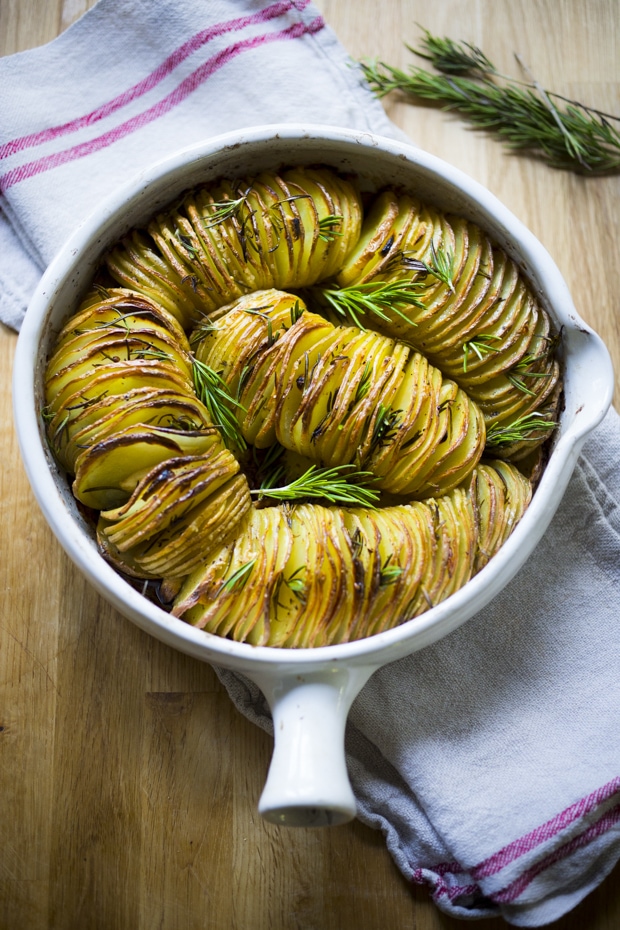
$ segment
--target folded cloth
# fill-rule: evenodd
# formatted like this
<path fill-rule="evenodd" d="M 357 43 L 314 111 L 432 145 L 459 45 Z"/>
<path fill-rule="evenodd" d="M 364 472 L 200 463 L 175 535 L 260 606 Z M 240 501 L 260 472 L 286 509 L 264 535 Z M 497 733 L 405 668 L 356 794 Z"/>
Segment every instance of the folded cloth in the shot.
<path fill-rule="evenodd" d="M 617 682 L 620 665 L 620 418 L 613 408 L 586 444 L 562 504 L 544 538 L 519 574 L 487 608 L 440 642 L 378 670 L 366 685 L 350 711 L 346 743 L 349 770 L 361 820 L 384 831 L 389 849 L 403 874 L 414 882 L 429 885 L 437 905 L 452 916 L 471 918 L 499 915 L 517 926 L 537 927 L 555 920 L 579 903 L 612 870 L 620 855 L 620 713 Z M 268 708 L 254 684 L 228 671 L 217 672 L 238 706 L 260 726 L 272 733 Z"/>
<path fill-rule="evenodd" d="M 587 443 L 563 503 L 544 539 L 521 573 L 489 607 L 443 641 L 375 673 L 353 706 L 347 733 L 347 758 L 362 821 L 383 830 L 396 863 L 411 881 L 429 883 L 438 906 L 451 915 L 471 918 L 499 913 L 516 925 L 537 926 L 560 917 L 593 889 L 612 868 L 620 854 L 620 783 L 617 682 L 620 590 L 620 422 L 613 410 Z M 29 296 L 44 269 L 69 233 L 112 189 L 176 149 L 235 128 L 287 121 L 340 125 L 402 138 L 349 64 L 346 53 L 308 0 L 157 0 L 102 0 L 54 43 L 0 60 L 0 319 L 18 329 Z M 239 710 L 267 730 L 271 724 L 263 696 L 242 675 L 217 670 Z"/>

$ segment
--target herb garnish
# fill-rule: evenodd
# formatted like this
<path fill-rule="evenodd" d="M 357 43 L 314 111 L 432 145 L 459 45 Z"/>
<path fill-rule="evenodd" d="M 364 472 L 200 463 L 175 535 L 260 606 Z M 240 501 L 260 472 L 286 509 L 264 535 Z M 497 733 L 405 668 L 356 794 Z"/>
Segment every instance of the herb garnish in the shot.
<path fill-rule="evenodd" d="M 373 477 L 371 472 L 359 470 L 352 464 L 321 468 L 313 464 L 298 478 L 285 485 L 277 487 L 274 484 L 284 476 L 284 468 L 278 468 L 269 479 L 265 480 L 259 489 L 251 489 L 251 494 L 257 496 L 259 501 L 265 498 L 285 501 L 309 498 L 316 499 L 324 499 L 332 503 L 347 505 L 362 505 L 373 509 L 379 498 L 379 492 L 366 485 Z"/>
<path fill-rule="evenodd" d="M 416 325 L 401 309 L 414 306 L 422 308 L 424 304 L 419 300 L 424 289 L 417 282 L 406 280 L 398 280 L 393 282 L 375 281 L 339 288 L 324 288 L 320 287 L 313 289 L 339 315 L 349 319 L 361 330 L 367 331 L 360 318 L 368 315 L 377 317 L 390 323 L 390 312 L 401 318 L 409 325 Z"/>
<path fill-rule="evenodd" d="M 220 430 L 227 446 L 243 450 L 247 447 L 234 411 L 234 407 L 244 409 L 242 404 L 232 396 L 226 384 L 220 374 L 204 363 L 194 357 L 193 362 L 193 380 L 197 396 L 206 407 L 215 426 Z"/>
<path fill-rule="evenodd" d="M 472 44 L 434 36 L 425 29 L 420 48 L 407 47 L 416 55 L 429 61 L 439 74 L 412 65 L 407 72 L 376 60 L 360 62 L 364 76 L 377 96 L 381 97 L 393 90 L 400 90 L 411 96 L 445 105 L 446 109 L 459 112 L 478 128 L 497 133 L 510 148 L 536 154 L 552 167 L 593 175 L 615 172 L 620 168 L 620 131 L 610 123 L 620 118 L 544 89 L 534 80 L 520 58 L 515 56 L 530 80 L 522 81 L 502 75 L 482 51 Z"/>
<path fill-rule="evenodd" d="M 508 425 L 492 425 L 487 429 L 486 438 L 487 447 L 498 447 L 518 442 L 536 440 L 536 433 L 543 431 L 552 431 L 558 426 L 557 422 L 549 420 L 542 413 L 534 412 L 517 419 Z"/>

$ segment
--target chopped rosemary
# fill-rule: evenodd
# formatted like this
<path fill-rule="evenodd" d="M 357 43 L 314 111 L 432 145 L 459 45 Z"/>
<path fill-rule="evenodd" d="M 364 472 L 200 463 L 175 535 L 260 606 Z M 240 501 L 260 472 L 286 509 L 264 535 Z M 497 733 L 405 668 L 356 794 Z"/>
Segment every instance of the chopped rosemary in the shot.
<path fill-rule="evenodd" d="M 380 403 L 374 425 L 370 446 L 370 453 L 390 442 L 394 439 L 402 416 L 402 410 L 395 410 Z"/>
<path fill-rule="evenodd" d="M 295 304 L 291 307 L 290 314 L 291 322 L 291 326 L 295 325 L 295 324 L 300 318 L 303 315 L 304 309 L 300 304 L 299 300 L 296 300 Z"/>
<path fill-rule="evenodd" d="M 492 425 L 487 429 L 486 440 L 487 447 L 498 447 L 524 441 L 534 441 L 539 437 L 535 435 L 541 431 L 550 432 L 556 428 L 557 422 L 547 419 L 543 413 L 533 412 L 517 419 L 511 423 L 504 426 L 498 425 Z"/>
<path fill-rule="evenodd" d="M 303 578 L 298 575 L 306 570 L 306 566 L 304 565 L 299 567 L 287 577 L 282 576 L 285 584 L 296 598 L 304 605 L 306 601 L 306 583 Z"/>
<path fill-rule="evenodd" d="M 389 312 L 395 314 L 410 325 L 416 325 L 400 308 L 419 307 L 424 306 L 420 299 L 423 289 L 415 281 L 398 280 L 393 282 L 375 281 L 339 288 L 325 288 L 319 287 L 314 289 L 330 306 L 338 314 L 349 319 L 360 329 L 366 331 L 365 327 L 359 317 L 369 315 L 378 317 L 386 322 L 390 322 Z"/>
<path fill-rule="evenodd" d="M 197 276 L 193 274 L 189 274 L 182 277 L 180 283 L 182 284 L 189 283 L 195 294 L 198 288 L 199 280 Z"/>
<path fill-rule="evenodd" d="M 354 560 L 359 559 L 366 542 L 359 527 L 356 527 L 351 537 L 351 552 Z"/>
<path fill-rule="evenodd" d="M 203 429 L 203 424 L 199 423 L 187 415 L 180 415 L 176 416 L 171 414 L 164 414 L 162 416 L 148 420 L 147 422 L 154 422 L 155 425 L 179 431 L 187 431 L 191 432 Z"/>
<path fill-rule="evenodd" d="M 357 385 L 354 397 L 351 403 L 351 408 L 360 402 L 368 393 L 372 384 L 372 370 L 370 362 L 367 361 L 363 370 L 361 378 Z"/>
<path fill-rule="evenodd" d="M 385 587 L 394 584 L 403 572 L 404 569 L 396 565 L 390 565 L 393 553 L 390 553 L 381 569 L 379 577 L 379 587 Z"/>
<path fill-rule="evenodd" d="M 255 365 L 246 364 L 243 368 L 240 375 L 237 387 L 236 398 L 237 401 L 240 401 L 241 396 L 244 389 L 248 380 L 254 371 Z"/>
<path fill-rule="evenodd" d="M 326 500 L 336 504 L 357 505 L 373 508 L 379 499 L 379 492 L 367 486 L 367 482 L 373 478 L 371 472 L 358 470 L 355 466 L 350 464 L 321 468 L 313 464 L 303 475 L 288 484 L 276 488 L 273 484 L 283 476 L 284 468 L 279 468 L 259 489 L 252 489 L 250 493 L 257 496 L 259 501 L 265 498 L 285 501 L 309 498 Z"/>
<path fill-rule="evenodd" d="M 66 413 L 65 415 L 54 431 L 52 436 L 49 437 L 49 444 L 51 449 L 54 454 L 58 454 L 60 450 L 59 444 L 63 433 L 69 425 L 70 419 L 69 413 Z"/>
<path fill-rule="evenodd" d="M 177 228 L 175 228 L 175 235 L 176 237 L 185 249 L 194 259 L 198 254 L 198 250 L 192 243 L 190 237 L 184 234 Z"/>
<path fill-rule="evenodd" d="M 271 347 L 275 342 L 279 336 L 279 332 L 273 333 L 273 327 L 271 318 L 265 313 L 263 311 L 267 309 L 272 309 L 268 306 L 265 307 L 249 309 L 251 308 L 244 308 L 244 312 L 253 315 L 261 317 L 266 324 L 267 332 L 267 346 Z"/>
<path fill-rule="evenodd" d="M 216 324 L 206 317 L 203 319 L 198 321 L 198 322 L 193 329 L 189 337 L 189 342 L 191 346 L 195 345 L 199 342 L 206 336 L 212 332 L 216 332 L 218 328 Z"/>
<path fill-rule="evenodd" d="M 339 388 L 334 389 L 336 390 L 329 392 L 326 405 L 326 411 L 324 415 L 317 426 L 313 431 L 311 435 L 311 442 L 316 442 L 325 429 L 325 425 L 329 419 L 333 411 Z"/>
<path fill-rule="evenodd" d="M 364 75 L 374 93 L 380 97 L 397 89 L 414 97 L 435 102 L 460 113 L 478 128 L 494 132 L 513 150 L 528 151 L 540 157 L 550 166 L 593 175 L 617 172 L 620 168 L 620 131 L 609 122 L 620 118 L 544 89 L 535 81 L 524 82 L 500 74 L 482 51 L 471 44 L 433 36 L 426 29 L 420 49 L 408 48 L 415 54 L 429 61 L 439 73 L 436 74 L 412 65 L 407 72 L 375 60 L 360 63 Z"/>
<path fill-rule="evenodd" d="M 220 430 L 227 446 L 233 446 L 243 450 L 247 447 L 234 412 L 233 407 L 244 409 L 240 402 L 231 395 L 226 384 L 218 373 L 204 363 L 194 357 L 193 362 L 193 380 L 197 395 L 201 401 L 206 407 L 215 426 Z"/>

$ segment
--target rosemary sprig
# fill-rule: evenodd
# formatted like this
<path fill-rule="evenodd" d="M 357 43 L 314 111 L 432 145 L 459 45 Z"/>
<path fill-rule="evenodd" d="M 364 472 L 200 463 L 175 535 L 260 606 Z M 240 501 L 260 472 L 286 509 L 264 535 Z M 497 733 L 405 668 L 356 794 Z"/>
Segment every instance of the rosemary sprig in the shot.
<path fill-rule="evenodd" d="M 545 356 L 535 356 L 528 353 L 506 373 L 508 380 L 520 391 L 531 396 L 536 396 L 536 392 L 527 387 L 524 378 L 547 378 L 551 376 L 551 372 L 536 372 L 530 370 L 530 366 L 539 361 L 544 360 Z"/>
<path fill-rule="evenodd" d="M 465 342 L 462 347 L 463 355 L 463 372 L 466 373 L 470 354 L 473 352 L 481 362 L 488 353 L 500 351 L 490 343 L 494 341 L 498 341 L 500 337 L 490 334 L 482 334 L 478 335 L 475 339 Z"/>
<path fill-rule="evenodd" d="M 228 220 L 236 216 L 242 206 L 246 201 L 251 188 L 249 187 L 239 198 L 217 202 L 208 205 L 208 212 L 203 215 L 203 219 L 209 219 L 205 226 L 205 230 L 223 223 Z"/>
<path fill-rule="evenodd" d="M 615 172 L 620 168 L 620 132 L 609 122 L 619 118 L 546 90 L 536 82 L 527 83 L 501 75 L 481 50 L 470 44 L 433 36 L 426 30 L 420 49 L 409 48 L 415 54 L 431 62 L 438 74 L 411 65 L 407 72 L 378 61 L 360 62 L 362 71 L 372 90 L 380 97 L 394 90 L 440 104 L 463 115 L 476 127 L 497 133 L 510 148 L 538 155 L 550 166 L 594 175 Z"/>
<path fill-rule="evenodd" d="M 455 292 L 454 281 L 454 266 L 455 256 L 451 251 L 445 250 L 436 251 L 435 245 L 431 242 L 431 262 L 410 256 L 410 252 L 400 250 L 394 253 L 392 257 L 385 267 L 385 271 L 389 273 L 399 268 L 414 272 L 421 277 L 415 279 L 415 283 L 420 289 L 429 285 L 425 279 L 428 274 L 444 283 L 453 293 Z"/>
<path fill-rule="evenodd" d="M 391 282 L 375 281 L 339 288 L 315 288 L 317 292 L 337 314 L 349 319 L 361 330 L 367 330 L 359 317 L 374 316 L 388 322 L 390 321 L 389 313 L 395 314 L 410 325 L 416 325 L 402 310 L 412 306 L 423 307 L 420 297 L 424 289 L 417 283 L 403 279 Z"/>
<path fill-rule="evenodd" d="M 220 585 L 214 597 L 219 597 L 222 593 L 230 593 L 242 590 L 245 586 L 257 560 L 256 557 L 241 566 L 232 573 L 229 578 Z"/>
<path fill-rule="evenodd" d="M 281 479 L 285 469 L 279 468 L 257 489 L 252 489 L 250 493 L 260 500 L 267 498 L 285 501 L 309 498 L 326 500 L 332 503 L 346 505 L 361 505 L 372 509 L 379 499 L 379 492 L 367 486 L 367 482 L 373 478 L 371 472 L 358 470 L 354 465 L 348 464 L 331 467 L 320 468 L 313 464 L 300 477 L 285 485 L 274 487 L 275 482 Z"/>
<path fill-rule="evenodd" d="M 506 376 L 509 382 L 518 390 L 530 396 L 536 396 L 536 392 L 527 387 L 522 377 L 508 372 Z"/>
<path fill-rule="evenodd" d="M 206 407 L 214 424 L 221 432 L 227 446 L 243 450 L 247 447 L 235 415 L 234 407 L 244 409 L 242 404 L 232 396 L 220 374 L 194 357 L 193 362 L 193 379 L 197 396 Z"/>
<path fill-rule="evenodd" d="M 486 440 L 487 447 L 498 447 L 524 441 L 533 441 L 538 438 L 537 434 L 541 431 L 546 431 L 550 432 L 556 428 L 557 422 L 549 420 L 542 413 L 535 412 L 516 419 L 511 423 L 504 426 L 498 425 L 493 425 L 487 429 Z"/>
<path fill-rule="evenodd" d="M 424 50 L 407 47 L 419 57 L 429 60 L 437 70 L 451 74 L 485 75 L 490 74 L 497 74 L 496 68 L 479 48 L 467 42 L 458 42 L 446 37 L 442 38 L 433 36 L 428 30 L 423 30 L 425 34 L 422 41 Z"/>
<path fill-rule="evenodd" d="M 341 215 L 330 214 L 319 220 L 318 228 L 319 232 L 318 233 L 319 237 L 322 241 L 329 242 L 333 241 L 334 239 L 343 235 L 342 231 L 337 229 L 341 224 L 343 220 L 343 216 Z"/>
<path fill-rule="evenodd" d="M 450 250 L 441 250 L 437 251 L 433 242 L 431 240 L 431 263 L 423 261 L 422 264 L 426 272 L 438 279 L 443 283 L 454 293 L 454 264 L 455 256 Z"/>

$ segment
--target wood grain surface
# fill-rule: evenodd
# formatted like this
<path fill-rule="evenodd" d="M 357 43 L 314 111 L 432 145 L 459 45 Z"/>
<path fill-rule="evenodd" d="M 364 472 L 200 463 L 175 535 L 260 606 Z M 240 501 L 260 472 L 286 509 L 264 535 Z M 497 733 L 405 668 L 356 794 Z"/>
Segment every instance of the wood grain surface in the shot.
<path fill-rule="evenodd" d="M 0 622 L 0 930 L 349 930 L 439 930 L 463 926 L 438 912 L 425 889 L 409 885 L 394 866 L 380 835 L 357 822 L 333 829 L 289 831 L 263 823 L 255 810 L 271 754 L 271 739 L 236 713 L 211 668 L 174 651 L 145 635 L 111 608 L 86 583 L 65 557 L 36 507 L 21 464 L 12 425 L 10 375 L 16 335 L 0 326 L 0 402 L 2 457 L 0 472 L 0 566 L 3 601 Z M 620 8 L 616 0 L 408 0 L 318 0 L 317 5 L 352 56 L 378 56 L 398 66 L 412 60 L 403 43 L 418 41 L 417 22 L 432 31 L 479 44 L 501 69 L 516 74 L 513 52 L 518 51 L 544 86 L 620 114 Z M 605 338 L 620 372 L 620 333 L 618 305 L 620 178 L 586 179 L 550 170 L 534 160 L 506 154 L 499 144 L 438 110 L 390 98 L 384 102 L 389 114 L 419 145 L 460 167 L 487 186 L 524 221 L 548 248 L 565 276 L 580 314 Z M 0 53 L 8 54 L 49 41 L 93 4 L 88 0 L 0 0 Z M 620 925 L 620 873 L 617 868 L 596 892 L 555 926 L 558 930 L 616 930 Z M 469 924 L 494 930 L 506 925 L 500 918 Z"/>

